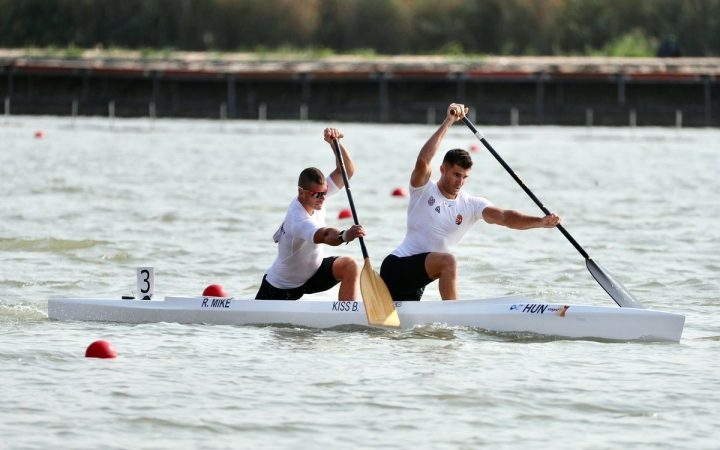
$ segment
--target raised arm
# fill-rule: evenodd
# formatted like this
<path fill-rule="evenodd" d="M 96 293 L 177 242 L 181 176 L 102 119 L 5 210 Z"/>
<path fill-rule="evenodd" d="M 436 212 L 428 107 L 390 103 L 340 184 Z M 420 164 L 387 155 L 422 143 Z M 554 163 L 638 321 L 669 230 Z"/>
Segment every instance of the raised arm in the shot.
<path fill-rule="evenodd" d="M 493 206 L 487 206 L 482 213 L 483 218 L 487 223 L 501 225 L 512 229 L 523 230 L 535 228 L 553 228 L 562 223 L 562 219 L 555 213 L 542 217 L 532 216 L 526 215 L 516 210 L 504 209 Z"/>
<path fill-rule="evenodd" d="M 463 104 L 457 104 L 453 103 L 447 108 L 446 117 L 438 129 L 429 139 L 421 149 L 416 162 L 415 167 L 412 173 L 410 183 L 412 187 L 420 187 L 425 185 L 430 178 L 432 170 L 431 164 L 432 160 L 435 156 L 444 137 L 450 127 L 455 122 L 462 119 L 469 110 Z"/>
<path fill-rule="evenodd" d="M 337 139 L 339 144 L 348 179 L 351 179 L 354 173 L 354 163 L 349 153 L 340 140 L 345 136 L 336 128 L 326 128 L 324 131 L 324 139 L 330 146 L 333 151 L 333 155 L 335 155 L 333 143 L 333 140 Z M 339 162 L 335 156 L 336 166 L 334 171 L 329 174 L 330 177 L 338 188 L 339 189 L 344 188 L 344 182 Z"/>

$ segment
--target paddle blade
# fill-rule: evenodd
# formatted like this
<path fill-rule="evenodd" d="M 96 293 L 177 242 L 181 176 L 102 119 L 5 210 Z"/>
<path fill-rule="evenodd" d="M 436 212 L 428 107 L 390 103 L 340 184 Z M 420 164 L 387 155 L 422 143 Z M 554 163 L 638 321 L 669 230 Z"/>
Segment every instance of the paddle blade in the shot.
<path fill-rule="evenodd" d="M 629 308 L 644 309 L 644 307 L 630 292 L 620 281 L 616 279 L 599 264 L 588 257 L 586 260 L 586 266 L 595 279 L 620 307 Z"/>
<path fill-rule="evenodd" d="M 373 269 L 369 259 L 366 256 L 360 279 L 360 288 L 369 325 L 400 328 L 400 321 L 391 296 L 387 287 L 383 280 Z"/>

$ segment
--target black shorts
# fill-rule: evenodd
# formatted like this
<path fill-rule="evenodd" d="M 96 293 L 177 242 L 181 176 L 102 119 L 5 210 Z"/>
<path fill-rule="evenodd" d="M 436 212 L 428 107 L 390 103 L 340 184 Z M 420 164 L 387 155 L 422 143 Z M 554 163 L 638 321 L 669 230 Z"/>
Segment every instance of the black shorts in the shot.
<path fill-rule="evenodd" d="M 380 273 L 381 277 L 385 282 L 394 301 L 420 300 L 423 294 L 426 285 L 434 281 L 428 276 L 425 266 L 425 261 L 429 253 L 423 253 L 406 257 L 400 257 L 393 255 L 387 256 L 382 263 Z"/>
<path fill-rule="evenodd" d="M 266 275 L 264 276 L 259 290 L 255 298 L 259 300 L 298 300 L 305 294 L 309 294 L 326 291 L 338 284 L 340 282 L 333 275 L 332 268 L 333 264 L 337 257 L 328 257 L 323 259 L 321 265 L 314 275 L 310 278 L 302 285 L 298 287 L 290 289 L 279 289 L 270 284 L 266 279 Z"/>

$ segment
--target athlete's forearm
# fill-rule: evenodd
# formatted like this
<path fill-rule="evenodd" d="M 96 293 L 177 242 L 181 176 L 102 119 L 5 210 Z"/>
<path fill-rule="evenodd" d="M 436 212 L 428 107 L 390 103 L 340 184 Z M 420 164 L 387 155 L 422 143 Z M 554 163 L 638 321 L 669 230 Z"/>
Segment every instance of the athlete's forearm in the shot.
<path fill-rule="evenodd" d="M 340 234 L 344 231 L 339 229 L 331 227 L 325 227 L 318 230 L 317 231 L 314 236 L 314 240 L 313 240 L 315 244 L 324 244 L 332 246 L 338 246 L 345 242 L 340 239 Z"/>
<path fill-rule="evenodd" d="M 509 228 L 520 230 L 524 230 L 543 227 L 543 218 L 534 216 L 527 215 L 515 210 L 504 210 L 504 221 L 503 225 Z"/>
<path fill-rule="evenodd" d="M 418 156 L 418 159 L 430 164 L 437 152 L 443 139 L 453 122 L 452 120 L 446 118 L 436 131 L 423 146 Z"/>
<path fill-rule="evenodd" d="M 355 169 L 354 163 L 349 153 L 346 149 L 342 142 L 338 140 L 339 146 L 340 147 L 343 160 L 348 178 L 349 180 L 353 177 Z M 338 170 L 340 170 L 339 163 L 336 157 L 336 165 Z"/>

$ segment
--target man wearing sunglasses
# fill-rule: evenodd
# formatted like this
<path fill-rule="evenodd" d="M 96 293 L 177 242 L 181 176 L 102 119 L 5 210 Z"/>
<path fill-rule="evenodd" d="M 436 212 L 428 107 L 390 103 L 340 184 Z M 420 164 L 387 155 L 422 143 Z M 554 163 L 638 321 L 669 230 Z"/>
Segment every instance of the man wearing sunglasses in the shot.
<path fill-rule="evenodd" d="M 404 241 L 382 262 L 380 274 L 386 284 L 394 301 L 420 300 L 426 285 L 438 279 L 440 295 L 443 300 L 454 300 L 458 298 L 457 278 L 458 274 L 455 257 L 449 251 L 449 247 L 459 242 L 473 224 L 482 219 L 486 222 L 520 230 L 535 228 L 551 228 L 561 224 L 561 218 L 555 214 L 539 217 L 526 215 L 518 211 L 499 208 L 483 197 L 472 197 L 462 189 L 468 177 L 473 163 L 468 152 L 461 149 L 454 149 L 447 152 L 440 167 L 440 179 L 436 182 L 431 180 L 431 164 L 447 131 L 453 123 L 463 118 L 468 111 L 464 105 L 452 104 L 448 107 L 446 119 L 420 150 L 410 180 L 410 197 L 407 215 L 407 228 Z"/>
<path fill-rule="evenodd" d="M 257 300 L 299 300 L 303 295 L 326 291 L 340 283 L 338 300 L 357 301 L 358 282 L 360 271 L 358 261 L 350 256 L 330 257 L 324 258 L 323 245 L 337 246 L 365 236 L 365 231 L 362 225 L 355 225 L 345 230 L 325 226 L 326 212 L 324 205 L 327 197 L 331 196 L 343 188 L 344 183 L 339 163 L 336 158 L 336 169 L 326 178 L 321 171 L 313 167 L 305 168 L 299 176 L 297 196 L 290 204 L 285 219 L 273 237 L 278 246 L 278 256 L 266 273 L 256 296 Z M 353 177 L 354 167 L 352 159 L 340 140 L 344 135 L 336 128 L 325 128 L 324 133 L 324 140 L 329 144 L 334 155 L 333 140 L 337 139 L 340 147 L 348 178 Z"/>

